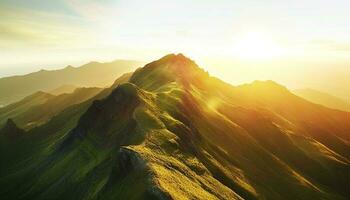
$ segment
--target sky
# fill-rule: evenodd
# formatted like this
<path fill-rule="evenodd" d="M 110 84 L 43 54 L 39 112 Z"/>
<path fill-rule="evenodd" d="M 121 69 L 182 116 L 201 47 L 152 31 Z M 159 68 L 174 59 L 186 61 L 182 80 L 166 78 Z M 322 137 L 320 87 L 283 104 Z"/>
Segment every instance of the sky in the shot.
<path fill-rule="evenodd" d="M 181 0 L 174 1 L 162 0 L 51 0 L 0 0 L 0 77 L 27 73 L 43 69 L 55 69 L 70 65 L 78 66 L 91 61 L 105 62 L 120 59 L 129 59 L 149 62 L 170 53 L 183 53 L 194 60 L 213 75 L 233 84 L 239 84 L 256 80 L 272 79 L 291 88 L 311 88 L 323 90 L 350 99 L 349 81 L 350 73 L 350 1 L 346 0 L 263 0 L 193 0 L 189 1 Z"/>

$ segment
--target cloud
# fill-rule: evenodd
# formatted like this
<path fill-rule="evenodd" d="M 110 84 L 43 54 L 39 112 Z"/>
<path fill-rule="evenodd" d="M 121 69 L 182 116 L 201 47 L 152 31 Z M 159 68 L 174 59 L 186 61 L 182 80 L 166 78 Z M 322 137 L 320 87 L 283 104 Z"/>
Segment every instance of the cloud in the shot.
<path fill-rule="evenodd" d="M 93 22 L 113 20 L 117 15 L 117 10 L 116 1 L 105 1 L 85 0 L 65 0 L 65 2 L 68 6 L 71 9 L 77 14 L 82 17 Z"/>
<path fill-rule="evenodd" d="M 0 22 L 0 48 L 10 48 L 32 46 L 50 46 L 55 47 L 65 45 L 65 46 L 77 43 L 82 43 L 88 41 L 91 36 L 84 25 L 84 22 L 79 18 L 72 16 L 54 13 L 19 8 L 5 7 L 0 7 L 0 18 L 2 19 Z"/>

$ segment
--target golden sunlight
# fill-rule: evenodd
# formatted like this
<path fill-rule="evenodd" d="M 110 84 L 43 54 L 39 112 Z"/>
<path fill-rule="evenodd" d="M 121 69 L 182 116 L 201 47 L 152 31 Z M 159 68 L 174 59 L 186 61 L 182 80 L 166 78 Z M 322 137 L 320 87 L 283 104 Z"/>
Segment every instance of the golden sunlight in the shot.
<path fill-rule="evenodd" d="M 234 55 L 240 58 L 245 59 L 268 59 L 276 57 L 282 55 L 283 50 L 282 49 L 274 39 L 265 34 L 257 32 L 252 32 L 244 34 L 243 34 L 236 37 L 233 43 L 233 49 Z"/>

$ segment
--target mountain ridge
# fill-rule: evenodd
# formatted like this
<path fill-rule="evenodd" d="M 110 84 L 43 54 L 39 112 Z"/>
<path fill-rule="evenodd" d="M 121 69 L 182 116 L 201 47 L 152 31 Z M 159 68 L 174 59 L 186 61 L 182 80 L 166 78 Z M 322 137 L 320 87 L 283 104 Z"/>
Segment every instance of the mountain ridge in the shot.
<path fill-rule="evenodd" d="M 40 91 L 26 97 L 18 102 L 9 105 L 0 109 L 0 125 L 4 124 L 4 123 L 9 117 L 15 120 L 21 128 L 30 129 L 46 122 L 61 111 L 70 106 L 76 104 L 78 104 L 87 100 L 99 93 L 103 89 L 99 88 L 77 88 L 71 93 L 66 93 L 58 95 L 52 95 L 48 93 Z"/>
<path fill-rule="evenodd" d="M 69 84 L 81 87 L 104 87 L 112 83 L 115 79 L 117 77 L 127 72 L 135 70 L 142 63 L 135 61 L 117 60 L 117 61 L 106 63 L 91 62 L 76 68 L 74 67 L 68 67 L 57 70 L 42 70 L 24 75 L 0 78 L 0 90 L 2 91 L 0 95 L 0 104 L 5 105 L 18 100 L 30 94 L 39 90 L 45 91 L 49 91 L 61 86 Z"/>
<path fill-rule="evenodd" d="M 346 100 L 340 98 L 329 94 L 324 92 L 322 92 L 312 89 L 300 89 L 298 90 L 294 90 L 293 92 L 299 96 L 300 96 L 312 102 L 335 109 L 341 110 L 345 111 L 350 112 L 350 103 Z"/>
<path fill-rule="evenodd" d="M 6 138 L 0 138 L 0 149 L 8 148 L 8 152 L 0 152 L 0 158 L 7 164 L 1 165 L 0 192 L 6 199 L 17 199 L 19 194 L 23 194 L 22 198 L 89 199 L 282 199 L 310 199 L 345 200 L 350 196 L 348 182 L 350 174 L 349 113 L 329 109 L 309 102 L 291 93 L 284 87 L 270 81 L 260 82 L 234 87 L 210 75 L 184 56 L 170 54 L 135 71 L 127 81 L 115 82 L 112 87 L 85 102 L 66 109 L 45 124 L 31 130 L 15 143 L 8 144 Z"/>

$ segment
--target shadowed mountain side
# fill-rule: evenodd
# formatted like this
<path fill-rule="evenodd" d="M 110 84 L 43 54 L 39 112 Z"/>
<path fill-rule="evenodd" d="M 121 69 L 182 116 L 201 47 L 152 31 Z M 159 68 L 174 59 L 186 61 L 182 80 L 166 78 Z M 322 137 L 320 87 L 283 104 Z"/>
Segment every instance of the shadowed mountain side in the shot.
<path fill-rule="evenodd" d="M 0 134 L 5 136 L 6 137 L 12 138 L 21 137 L 25 134 L 25 131 L 17 127 L 17 126 L 13 120 L 12 119 L 8 119 L 5 124 L 0 131 Z"/>
<path fill-rule="evenodd" d="M 0 126 L 2 126 L 8 118 L 13 118 L 19 126 L 26 129 L 30 129 L 46 122 L 59 113 L 70 106 L 84 102 L 87 100 L 91 101 L 96 98 L 102 98 L 109 94 L 113 88 L 115 88 L 121 83 L 127 82 L 131 75 L 131 73 L 126 73 L 117 79 L 110 88 L 105 89 L 97 88 L 76 88 L 73 93 L 63 94 L 56 96 L 42 92 L 38 92 L 25 98 L 17 103 L 11 104 L 3 108 L 0 108 Z"/>
<path fill-rule="evenodd" d="M 14 139 L 12 139 L 4 131 L 0 133 L 0 158 L 5 162 L 0 162 L 0 185 L 6 184 L 6 187 L 0 191 L 0 196 L 5 198 L 16 199 L 21 192 L 26 193 L 28 189 L 35 180 L 35 177 L 41 173 L 38 169 L 42 164 L 61 142 L 67 135 L 72 128 L 76 126 L 77 122 L 90 106 L 94 100 L 102 99 L 109 95 L 114 88 L 128 80 L 130 75 L 126 74 L 118 78 L 111 87 L 103 90 L 95 96 L 79 104 L 73 105 L 65 109 L 43 125 L 34 128 Z M 16 192 L 11 192 L 12 188 L 16 188 Z M 7 191 L 5 195 L 2 191 Z M 10 133 L 13 131 L 5 131 Z"/>
<path fill-rule="evenodd" d="M 91 62 L 80 67 L 74 68 L 76 67 L 69 66 L 63 69 L 49 71 L 47 70 L 43 70 L 25 75 L 0 78 L 0 104 L 5 105 L 19 100 L 37 91 L 51 91 L 63 85 L 75 85 L 79 87 L 105 87 L 113 83 L 116 78 L 125 73 L 130 72 L 141 66 L 141 63 L 136 61 L 118 60 L 117 61 L 106 63 Z"/>
<path fill-rule="evenodd" d="M 346 111 L 350 112 L 350 102 L 346 102 L 348 101 L 342 99 L 323 92 L 320 92 L 316 90 L 308 89 L 302 89 L 298 90 L 295 90 L 292 92 L 299 96 L 308 100 L 309 101 L 326 106 L 330 108 Z"/>
<path fill-rule="evenodd" d="M 35 106 L 40 105 L 44 103 L 48 100 L 55 97 L 56 96 L 43 92 L 37 92 L 33 94 L 28 96 L 17 102 L 4 107 L 0 108 L 0 126 L 2 126 L 9 118 L 13 118 L 16 116 L 26 112 L 27 111 L 31 108 Z"/>
<path fill-rule="evenodd" d="M 0 151 L 0 194 L 3 199 L 211 199 L 270 199 L 301 200 L 312 199 L 345 200 L 350 198 L 349 186 L 346 182 L 350 179 L 349 113 L 329 109 L 309 102 L 292 94 L 285 88 L 271 81 L 260 82 L 234 87 L 210 76 L 191 60 L 182 55 L 170 54 L 135 71 L 132 75 L 127 83 L 121 84 L 117 82 L 94 97 L 80 104 L 74 105 L 62 111 L 47 123 L 31 130 L 12 141 L 5 133 L 1 135 L 0 148 L 7 151 Z"/>
<path fill-rule="evenodd" d="M 93 97 L 99 93 L 103 89 L 99 88 L 77 88 L 73 93 L 69 94 L 63 94 L 56 96 L 50 96 L 50 98 L 43 102 L 37 102 L 37 98 L 31 98 L 38 95 L 32 95 L 17 103 L 16 102 L 16 106 L 11 105 L 7 106 L 14 109 L 9 109 L 6 107 L 0 110 L 0 124 L 2 124 L 9 118 L 13 118 L 19 126 L 24 128 L 29 129 L 44 123 L 56 115 L 69 106 L 83 102 Z M 30 104 L 26 103 L 29 99 Z M 23 108 L 20 110 L 17 108 Z"/>

